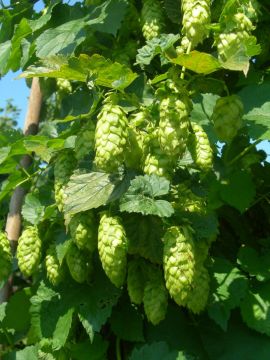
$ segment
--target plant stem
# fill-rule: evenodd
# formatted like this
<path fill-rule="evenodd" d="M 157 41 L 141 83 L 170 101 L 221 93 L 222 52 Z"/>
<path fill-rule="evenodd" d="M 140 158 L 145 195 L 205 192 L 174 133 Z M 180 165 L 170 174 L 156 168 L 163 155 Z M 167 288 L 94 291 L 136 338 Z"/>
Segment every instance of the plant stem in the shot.
<path fill-rule="evenodd" d="M 183 81 L 184 78 L 186 69 L 183 65 L 180 77 Z M 190 41 L 187 49 L 186 54 L 189 54 L 191 50 L 192 43 Z"/>
<path fill-rule="evenodd" d="M 120 339 L 118 336 L 116 339 L 116 358 L 117 360 L 121 360 L 121 350 L 120 343 Z"/>

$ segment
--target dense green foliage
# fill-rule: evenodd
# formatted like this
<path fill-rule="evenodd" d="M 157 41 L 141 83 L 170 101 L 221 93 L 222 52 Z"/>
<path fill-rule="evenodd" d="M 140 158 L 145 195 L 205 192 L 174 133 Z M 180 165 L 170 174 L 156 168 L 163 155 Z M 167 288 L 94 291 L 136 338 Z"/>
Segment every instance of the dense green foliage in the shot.
<path fill-rule="evenodd" d="M 117 359 L 146 360 L 232 360 L 237 359 L 268 360 L 270 351 L 270 167 L 266 153 L 256 147 L 261 141 L 270 139 L 270 85 L 269 70 L 270 52 L 269 35 L 270 7 L 268 1 L 230 0 L 179 1 L 169 0 L 87 0 L 68 3 L 58 0 L 45 2 L 45 8 L 40 12 L 34 11 L 34 1 L 13 1 L 0 9 L 0 75 L 22 69 L 21 79 L 39 77 L 44 98 L 39 133 L 35 136 L 25 136 L 13 129 L 0 133 L 0 225 L 0 276 L 2 287 L 10 276 L 11 295 L 0 306 L 0 351 L 3 359 L 94 360 Z M 12 256 L 4 230 L 9 200 L 15 187 L 21 185 L 27 191 L 22 208 L 23 227 L 17 250 Z M 28 153 L 34 162 L 26 170 L 19 167 L 20 157 Z"/>

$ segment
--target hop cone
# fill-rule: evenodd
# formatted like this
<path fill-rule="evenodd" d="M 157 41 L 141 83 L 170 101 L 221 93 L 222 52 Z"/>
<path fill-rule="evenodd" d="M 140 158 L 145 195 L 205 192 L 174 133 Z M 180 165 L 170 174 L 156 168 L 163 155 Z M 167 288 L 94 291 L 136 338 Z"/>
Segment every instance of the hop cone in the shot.
<path fill-rule="evenodd" d="M 78 133 L 77 136 L 75 143 L 75 147 L 74 152 L 75 150 L 75 156 L 77 160 L 80 160 L 94 151 L 95 128 L 94 122 L 90 121 L 85 125 L 84 125 Z"/>
<path fill-rule="evenodd" d="M 70 151 L 66 151 L 61 153 L 60 153 L 55 163 L 54 169 L 55 183 L 54 182 L 55 197 L 56 203 L 60 212 L 63 210 L 64 202 L 64 189 L 76 165 L 76 160 L 72 152 Z"/>
<path fill-rule="evenodd" d="M 134 169 L 140 169 L 144 154 L 145 144 L 145 137 L 146 135 L 141 131 L 130 127 L 128 130 L 128 135 L 129 133 L 127 148 L 125 152 L 125 163 L 127 167 Z"/>
<path fill-rule="evenodd" d="M 73 216 L 69 224 L 70 232 L 72 238 L 80 250 L 86 249 L 91 252 L 95 250 L 97 246 L 97 232 L 94 214 L 92 211 L 87 211 L 89 212 L 80 213 Z"/>
<path fill-rule="evenodd" d="M 179 94 L 172 94 L 168 97 L 163 99 L 160 104 L 160 112 L 159 133 L 158 131 L 160 145 L 161 149 L 169 156 L 174 157 L 178 157 L 183 155 L 185 151 L 188 135 L 188 128 L 189 124 L 188 120 L 188 116 L 191 109 L 191 104 L 189 98 L 185 96 L 180 97 Z"/>
<path fill-rule="evenodd" d="M 71 275 L 74 280 L 79 283 L 82 283 L 86 281 L 89 275 L 89 274 L 92 270 L 92 260 L 89 253 L 86 252 L 79 249 L 78 248 L 74 243 L 72 243 L 68 250 L 68 251 L 66 255 L 66 261 Z"/>
<path fill-rule="evenodd" d="M 161 150 L 158 139 L 156 134 L 152 134 L 154 135 L 150 138 L 148 154 L 146 154 L 144 162 L 144 167 L 143 169 L 146 175 L 154 174 L 165 177 L 170 178 L 170 174 L 172 170 L 172 163 L 170 158 Z"/>
<path fill-rule="evenodd" d="M 195 253 L 193 240 L 189 230 L 185 227 L 171 226 L 166 232 L 163 239 L 164 241 L 164 248 L 163 259 L 164 271 L 166 286 L 171 296 L 178 305 L 185 306 L 188 298 L 192 290 L 195 270 Z"/>
<path fill-rule="evenodd" d="M 143 4 L 141 16 L 142 24 L 142 31 L 144 36 L 146 40 L 150 40 L 155 37 L 157 37 L 162 33 L 164 26 L 164 17 L 160 2 L 157 0 L 143 0 Z"/>
<path fill-rule="evenodd" d="M 57 86 L 60 92 L 65 93 L 71 93 L 72 91 L 72 87 L 70 81 L 66 79 L 61 78 L 57 78 L 56 80 Z"/>
<path fill-rule="evenodd" d="M 203 265 L 199 266 L 201 265 L 195 267 L 195 273 L 193 281 L 193 287 L 191 292 L 187 300 L 187 306 L 193 313 L 197 314 L 204 310 L 206 306 L 209 294 L 209 281 L 210 283 L 209 275 L 207 270 Z"/>
<path fill-rule="evenodd" d="M 135 260 L 131 260 L 128 264 L 127 283 L 127 288 L 128 292 L 131 302 L 138 305 L 142 303 L 143 299 L 145 282 L 145 277 L 144 272 L 145 262 L 141 259 L 133 259 Z"/>
<path fill-rule="evenodd" d="M 219 60 L 223 61 L 221 62 L 226 62 L 228 59 L 232 57 L 232 55 L 236 53 L 242 45 L 243 43 L 249 39 L 250 35 L 247 31 L 238 31 L 234 32 L 224 33 L 219 34 L 215 42 L 217 46 Z"/>
<path fill-rule="evenodd" d="M 9 275 L 11 271 L 12 265 L 12 256 L 10 244 L 8 239 L 5 233 L 4 232 L 0 232 L 0 282 L 6 279 Z"/>
<path fill-rule="evenodd" d="M 41 252 L 41 247 L 42 245 L 41 240 L 39 237 L 38 230 L 36 226 L 28 226 L 22 233 L 18 241 L 17 253 L 18 265 L 23 275 L 27 277 L 32 275 L 37 269 L 40 262 Z"/>
<path fill-rule="evenodd" d="M 124 282 L 126 273 L 127 253 L 127 240 L 125 231 L 121 223 L 120 218 L 115 216 L 113 217 L 108 214 L 109 213 L 104 212 L 101 217 L 98 232 L 98 248 L 99 254 L 103 269 L 108 277 L 115 286 L 118 287 L 122 286 Z"/>
<path fill-rule="evenodd" d="M 206 171 L 212 168 L 213 162 L 213 153 L 208 137 L 206 133 L 201 126 L 195 123 L 192 123 L 193 134 L 190 135 L 190 151 L 193 159 L 195 163 L 201 170 L 205 170 Z"/>
<path fill-rule="evenodd" d="M 55 246 L 51 245 L 47 251 L 45 261 L 46 268 L 48 280 L 53 284 L 51 285 L 57 286 L 61 280 L 62 276 L 61 267 L 60 269 L 60 264 L 57 257 L 56 250 Z"/>
<path fill-rule="evenodd" d="M 209 31 L 207 27 L 210 23 L 210 0 L 204 0 L 200 1 L 194 0 L 183 0 L 182 3 L 182 7 L 183 17 L 182 21 L 183 25 L 182 31 L 183 35 L 187 38 L 194 48 L 196 46 L 204 40 L 204 38 L 208 36 Z"/>
<path fill-rule="evenodd" d="M 187 211 L 193 213 L 204 213 L 206 210 L 206 205 L 203 199 L 192 192 L 185 184 L 181 183 L 174 186 L 172 188 L 173 199 L 172 204 L 174 208 L 180 211 Z"/>
<path fill-rule="evenodd" d="M 167 310 L 168 300 L 168 293 L 164 283 L 164 280 L 161 271 L 151 266 L 148 271 L 148 279 L 145 285 L 143 298 L 144 308 L 146 315 L 148 319 L 152 324 L 156 325 L 165 318 Z"/>
<path fill-rule="evenodd" d="M 124 160 L 124 151 L 128 136 L 127 125 L 127 119 L 122 108 L 117 105 L 106 103 L 99 114 L 95 135 L 95 147 L 96 151 L 95 162 L 96 166 L 101 169 L 108 172 L 115 172 Z"/>
<path fill-rule="evenodd" d="M 235 95 L 224 97 L 218 99 L 213 110 L 212 119 L 214 125 L 214 129 L 220 141 L 231 141 L 241 127 L 242 123 L 243 105 L 239 97 Z"/>

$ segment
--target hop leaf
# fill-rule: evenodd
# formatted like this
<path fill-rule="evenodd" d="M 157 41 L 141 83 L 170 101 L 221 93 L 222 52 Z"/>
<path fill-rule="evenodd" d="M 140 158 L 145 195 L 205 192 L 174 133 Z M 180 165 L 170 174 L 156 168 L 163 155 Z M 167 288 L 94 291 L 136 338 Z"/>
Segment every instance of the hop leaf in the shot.
<path fill-rule="evenodd" d="M 12 265 L 12 256 L 10 244 L 8 239 L 5 233 L 4 232 L 0 232 L 0 281 L 6 280 L 11 271 Z"/>
<path fill-rule="evenodd" d="M 191 109 L 191 102 L 187 96 L 179 96 L 179 94 L 171 94 L 170 96 L 165 98 L 161 100 L 159 109 L 160 113 L 159 131 L 158 133 L 160 145 L 161 149 L 169 156 L 173 157 L 177 156 L 178 157 L 183 155 L 185 151 L 188 135 L 188 128 L 189 124 L 188 120 L 188 116 Z"/>
<path fill-rule="evenodd" d="M 80 250 L 86 249 L 91 252 L 95 250 L 97 246 L 97 232 L 94 214 L 92 211 L 87 211 L 89 212 L 80 213 L 73 216 L 69 224 L 70 232 L 72 238 Z"/>
<path fill-rule="evenodd" d="M 74 280 L 79 283 L 82 283 L 86 281 L 89 275 L 92 271 L 92 260 L 90 254 L 84 251 L 82 251 L 73 243 L 72 243 L 68 250 L 68 251 L 66 255 L 66 261 L 71 275 Z"/>
<path fill-rule="evenodd" d="M 95 163 L 97 167 L 107 172 L 115 172 L 124 160 L 124 151 L 128 136 L 127 125 L 127 119 L 121 107 L 107 102 L 103 107 L 98 116 L 98 120 L 95 135 L 95 148 L 96 150 Z"/>
<path fill-rule="evenodd" d="M 228 97 L 219 98 L 216 102 L 214 109 L 213 108 L 212 120 L 214 124 L 214 129 L 218 137 L 222 141 L 231 141 L 235 135 L 236 135 L 242 124 L 243 105 L 239 97 L 235 95 L 227 96 Z"/>
<path fill-rule="evenodd" d="M 17 257 L 18 261 L 18 265 L 23 275 L 27 277 L 31 275 L 36 271 L 38 266 L 40 262 L 41 252 L 41 247 L 42 243 L 38 233 L 38 230 L 36 226 L 28 226 L 22 233 L 18 240 Z"/>
<path fill-rule="evenodd" d="M 121 287 L 124 282 L 126 274 L 126 266 L 127 260 L 126 256 L 127 252 L 127 240 L 125 231 L 121 223 L 120 218 L 115 216 L 111 216 L 106 212 L 104 212 L 101 217 L 98 232 L 98 249 L 101 262 L 104 270 L 106 274 L 113 284 L 117 287 Z"/>
<path fill-rule="evenodd" d="M 159 1 L 157 0 L 144 0 L 143 2 L 142 13 L 141 12 L 142 24 L 143 24 L 142 29 L 143 34 L 146 40 L 149 40 L 155 37 L 158 37 L 163 30 L 164 26 L 164 17 L 162 9 Z"/>
<path fill-rule="evenodd" d="M 192 156 L 193 160 L 198 167 L 202 170 L 208 171 L 207 170 L 211 169 L 213 161 L 213 153 L 208 137 L 206 133 L 201 126 L 193 122 L 192 121 L 192 126 L 193 134 L 190 134 L 189 143 L 189 149 Z"/>
<path fill-rule="evenodd" d="M 153 266 L 149 266 L 147 270 L 148 270 L 148 278 L 145 284 L 144 291 L 143 299 L 144 307 L 145 312 L 148 319 L 152 324 L 156 325 L 165 318 L 167 310 L 168 300 L 168 293 L 166 288 L 164 282 L 163 276 L 161 271 Z"/>
<path fill-rule="evenodd" d="M 55 286 L 57 286 L 61 280 L 62 276 L 62 272 L 60 266 L 60 264 L 57 257 L 56 250 L 55 246 L 53 245 L 48 248 L 46 256 L 45 261 L 47 276 L 50 282 Z"/>
<path fill-rule="evenodd" d="M 194 243 L 192 238 L 190 229 L 186 227 L 171 226 L 166 232 L 163 238 L 164 244 L 163 262 L 166 286 L 171 296 L 175 301 L 179 305 L 185 306 L 192 290 L 193 283 L 195 272 L 195 252 Z"/>

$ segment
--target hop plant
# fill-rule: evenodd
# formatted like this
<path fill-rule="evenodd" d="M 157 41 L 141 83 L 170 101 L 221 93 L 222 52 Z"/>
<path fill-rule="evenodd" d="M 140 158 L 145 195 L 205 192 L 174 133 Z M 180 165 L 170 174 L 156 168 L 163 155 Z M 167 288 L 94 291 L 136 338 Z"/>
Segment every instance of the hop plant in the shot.
<path fill-rule="evenodd" d="M 54 245 L 51 245 L 47 251 L 45 260 L 45 264 L 47 273 L 48 280 L 53 284 L 51 285 L 57 286 L 61 280 L 62 276 L 62 273 L 59 261 L 57 257 L 56 249 Z"/>
<path fill-rule="evenodd" d="M 18 264 L 19 268 L 23 275 L 27 277 L 32 275 L 37 269 L 40 262 L 42 241 L 39 236 L 38 229 L 36 226 L 27 226 L 23 231 L 21 235 L 18 240 L 17 254 Z"/>
<path fill-rule="evenodd" d="M 128 132 L 128 144 L 127 148 L 125 152 L 125 163 L 127 167 L 140 170 L 142 164 L 145 151 L 146 143 L 146 134 L 143 132 L 132 127 L 129 127 Z"/>
<path fill-rule="evenodd" d="M 8 239 L 5 233 L 4 232 L 0 232 L 0 281 L 2 281 L 6 279 L 10 273 L 11 272 L 12 264 L 12 256 L 10 244 Z"/>
<path fill-rule="evenodd" d="M 197 213 L 204 214 L 206 211 L 206 206 L 205 202 L 203 198 L 198 196 L 191 191 L 185 184 L 181 183 L 178 184 L 172 187 L 172 204 L 174 208 L 180 211 L 186 211 L 192 213 Z"/>
<path fill-rule="evenodd" d="M 60 92 L 65 93 L 71 93 L 72 91 L 72 87 L 70 81 L 66 79 L 61 78 L 57 78 L 56 81 L 57 86 Z"/>
<path fill-rule="evenodd" d="M 95 135 L 95 148 L 96 150 L 95 163 L 97 167 L 107 172 L 115 172 L 124 160 L 124 154 L 125 146 L 127 142 L 128 132 L 127 128 L 128 124 L 127 119 L 124 112 L 120 106 L 107 102 L 103 107 L 98 116 L 98 120 Z"/>
<path fill-rule="evenodd" d="M 160 112 L 159 131 L 158 133 L 160 146 L 164 153 L 171 157 L 178 157 L 183 155 L 185 151 L 188 135 L 188 129 L 189 125 L 188 116 L 191 109 L 191 102 L 187 96 L 179 96 L 179 94 L 171 94 L 171 95 L 161 100 L 159 108 Z"/>
<path fill-rule="evenodd" d="M 206 133 L 201 126 L 193 122 L 192 121 L 192 126 L 193 134 L 190 134 L 189 143 L 189 147 L 191 155 L 195 164 L 202 170 L 206 171 L 212 168 L 213 162 L 213 153 L 208 137 Z"/>
<path fill-rule="evenodd" d="M 188 297 L 186 306 L 194 313 L 197 314 L 204 310 L 207 304 L 209 293 L 209 285 L 210 281 L 209 276 L 207 269 L 204 266 L 200 265 L 202 266 L 195 267 L 195 272 L 193 282 L 193 287 L 191 292 L 189 296 Z"/>
<path fill-rule="evenodd" d="M 143 299 L 144 309 L 147 317 L 150 322 L 154 325 L 156 325 L 165 318 L 167 310 L 168 300 L 168 293 L 164 283 L 164 279 L 161 271 L 153 266 L 149 266 L 148 271 L 148 278 L 145 284 Z"/>
<path fill-rule="evenodd" d="M 92 121 L 88 121 L 81 129 L 78 133 L 77 136 L 75 143 L 75 147 L 74 152 L 75 150 L 75 156 L 77 160 L 80 160 L 94 151 L 95 131 L 95 125 Z"/>
<path fill-rule="evenodd" d="M 72 151 L 66 151 L 61 153 L 60 153 L 56 160 L 54 167 L 54 171 L 55 181 L 54 185 L 55 195 L 55 200 L 58 207 L 59 211 L 63 211 L 64 201 L 64 189 L 76 165 L 76 160 Z"/>
<path fill-rule="evenodd" d="M 148 153 L 145 156 L 143 169 L 144 173 L 148 175 L 155 174 L 159 176 L 163 176 L 169 178 L 172 170 L 172 164 L 173 166 L 171 159 L 161 150 L 159 142 L 156 133 L 154 133 L 149 139 Z"/>
<path fill-rule="evenodd" d="M 248 40 L 250 36 L 248 32 L 244 31 L 238 31 L 236 32 L 222 33 L 218 35 L 218 36 L 215 42 L 217 46 L 219 60 L 223 61 L 221 62 L 225 62 L 237 51 L 238 51 L 241 46 Z"/>
<path fill-rule="evenodd" d="M 80 250 L 86 249 L 91 252 L 95 250 L 97 246 L 97 233 L 94 213 L 91 211 L 87 211 L 89 212 L 80 213 L 73 216 L 69 224 L 70 233 L 73 240 Z"/>
<path fill-rule="evenodd" d="M 144 36 L 146 40 L 150 40 L 155 37 L 159 36 L 162 32 L 164 27 L 164 17 L 160 2 L 157 0 L 143 0 L 143 4 L 141 16 L 142 24 L 142 31 Z"/>
<path fill-rule="evenodd" d="M 211 19 L 210 18 L 210 0 L 196 1 L 198 0 L 182 0 L 182 7 L 183 17 L 182 22 L 183 26 L 182 31 L 184 37 L 186 37 L 193 47 L 197 46 L 200 43 L 207 37 L 209 32 L 208 27 L 210 24 Z"/>
<path fill-rule="evenodd" d="M 192 289 L 195 271 L 195 249 L 193 239 L 189 228 L 185 227 L 171 226 L 166 232 L 163 239 L 164 243 L 163 262 L 166 286 L 171 296 L 178 305 L 185 306 Z"/>
<path fill-rule="evenodd" d="M 127 288 L 128 292 L 131 302 L 138 305 L 142 303 L 144 294 L 145 280 L 144 267 L 145 269 L 146 263 L 141 259 L 134 259 L 130 261 L 129 261 L 128 265 L 127 280 Z"/>
<path fill-rule="evenodd" d="M 69 270 L 70 273 L 72 277 L 76 282 L 81 283 L 85 282 L 88 278 L 90 273 L 92 272 L 92 260 L 90 254 L 84 251 L 79 249 L 76 245 L 77 244 L 72 243 L 70 246 L 66 255 L 66 260 Z"/>
<path fill-rule="evenodd" d="M 227 142 L 232 140 L 236 135 L 242 124 L 243 105 L 239 97 L 235 95 L 224 97 L 218 99 L 213 110 L 212 119 L 214 125 L 214 129 L 219 139 L 219 140 Z"/>
<path fill-rule="evenodd" d="M 106 274 L 113 284 L 117 287 L 121 287 L 124 282 L 126 274 L 127 254 L 127 239 L 126 234 L 121 222 L 120 218 L 116 216 L 110 216 L 108 212 L 104 212 L 101 216 L 100 223 L 98 231 L 98 249 L 101 262 L 104 270 Z"/>

